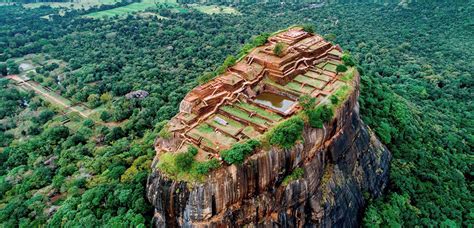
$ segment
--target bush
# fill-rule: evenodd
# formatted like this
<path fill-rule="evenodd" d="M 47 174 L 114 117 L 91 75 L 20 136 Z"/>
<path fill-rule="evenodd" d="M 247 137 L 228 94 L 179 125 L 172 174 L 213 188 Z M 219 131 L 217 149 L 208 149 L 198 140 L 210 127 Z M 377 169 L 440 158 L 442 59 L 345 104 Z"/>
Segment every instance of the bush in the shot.
<path fill-rule="evenodd" d="M 339 98 L 337 96 L 333 95 L 331 96 L 329 97 L 331 98 L 329 98 L 332 104 L 337 105 L 339 102 Z"/>
<path fill-rule="evenodd" d="M 302 106 L 304 110 L 310 110 L 314 108 L 316 103 L 316 98 L 312 97 L 308 95 L 304 95 L 300 97 L 298 101 L 299 101 L 300 105 Z"/>
<path fill-rule="evenodd" d="M 175 157 L 174 161 L 176 168 L 180 171 L 189 171 L 194 161 L 194 155 L 188 152 L 184 152 L 182 153 L 178 153 Z"/>
<path fill-rule="evenodd" d="M 274 54 L 278 56 L 281 56 L 283 52 L 284 47 L 283 43 L 278 43 L 276 44 L 275 45 L 273 51 Z"/>
<path fill-rule="evenodd" d="M 103 121 L 107 122 L 111 117 L 112 116 L 108 113 L 110 112 L 104 111 L 102 111 L 100 115 L 100 119 Z"/>
<path fill-rule="evenodd" d="M 189 146 L 191 147 L 188 147 L 187 152 L 193 155 L 193 156 L 197 155 L 198 151 L 199 150 L 195 147 L 193 146 Z"/>
<path fill-rule="evenodd" d="M 268 33 L 264 33 L 256 37 L 255 38 L 252 42 L 253 46 L 256 47 L 263 45 L 267 42 L 267 40 L 270 36 L 270 34 Z"/>
<path fill-rule="evenodd" d="M 301 138 L 301 134 L 304 127 L 304 122 L 301 117 L 296 116 L 286 121 L 275 127 L 273 131 L 271 132 L 269 137 L 270 139 L 269 141 L 271 145 L 276 145 L 280 146 L 284 148 L 289 148 L 293 146 L 297 140 Z"/>
<path fill-rule="evenodd" d="M 320 106 L 315 109 L 308 111 L 307 114 L 309 119 L 309 123 L 311 127 L 316 128 L 322 128 L 324 123 L 329 121 L 332 119 L 333 113 L 332 109 L 326 106 Z"/>
<path fill-rule="evenodd" d="M 218 159 L 217 161 L 215 158 L 205 162 L 198 162 L 195 167 L 195 171 L 197 174 L 204 175 L 208 174 L 210 171 L 219 167 L 220 167 L 220 164 Z"/>
<path fill-rule="evenodd" d="M 343 63 L 347 66 L 351 66 L 349 67 L 355 66 L 355 62 L 351 55 L 347 53 L 345 53 L 342 57 L 342 59 Z"/>
<path fill-rule="evenodd" d="M 302 26 L 303 30 L 306 32 L 310 33 L 314 33 L 315 30 L 313 25 L 309 24 L 306 24 Z"/>
<path fill-rule="evenodd" d="M 171 134 L 169 130 L 169 127 L 166 123 L 161 129 L 158 134 L 159 136 L 160 137 L 164 139 L 169 139 L 171 136 Z"/>
<path fill-rule="evenodd" d="M 248 141 L 241 143 L 237 143 L 232 146 L 231 149 L 225 150 L 220 152 L 220 154 L 224 161 L 225 161 L 230 164 L 242 164 L 246 157 L 252 153 L 256 147 L 257 147 L 261 144 L 256 140 L 248 140 Z"/>
<path fill-rule="evenodd" d="M 336 70 L 338 72 L 345 72 L 349 69 L 345 66 L 346 65 L 341 64 L 337 65 Z"/>
<path fill-rule="evenodd" d="M 282 185 L 284 186 L 288 185 L 291 181 L 297 180 L 303 177 L 304 175 L 304 169 L 299 167 L 299 168 L 294 169 L 292 173 L 284 178 Z"/>

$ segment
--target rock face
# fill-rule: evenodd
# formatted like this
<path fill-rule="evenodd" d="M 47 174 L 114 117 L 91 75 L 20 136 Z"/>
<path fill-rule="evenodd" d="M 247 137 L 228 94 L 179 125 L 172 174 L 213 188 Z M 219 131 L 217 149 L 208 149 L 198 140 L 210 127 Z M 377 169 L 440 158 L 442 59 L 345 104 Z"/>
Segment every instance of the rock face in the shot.
<path fill-rule="evenodd" d="M 305 125 L 303 136 L 304 140 L 290 149 L 271 148 L 257 152 L 239 166 L 227 166 L 211 173 L 205 183 L 190 186 L 186 183 L 170 180 L 154 168 L 158 161 L 156 157 L 152 165 L 153 171 L 148 180 L 147 197 L 156 209 L 153 220 L 156 227 L 241 227 L 246 225 L 272 227 L 312 227 L 316 226 L 331 227 L 353 227 L 359 225 L 366 202 L 365 198 L 370 195 L 376 197 L 381 195 L 388 182 L 390 154 L 360 118 L 358 109 L 359 79 L 357 74 L 353 92 L 337 111 L 333 120 L 325 124 L 323 129 L 315 129 Z M 298 167 L 304 168 L 304 177 L 283 186 L 282 180 Z"/>

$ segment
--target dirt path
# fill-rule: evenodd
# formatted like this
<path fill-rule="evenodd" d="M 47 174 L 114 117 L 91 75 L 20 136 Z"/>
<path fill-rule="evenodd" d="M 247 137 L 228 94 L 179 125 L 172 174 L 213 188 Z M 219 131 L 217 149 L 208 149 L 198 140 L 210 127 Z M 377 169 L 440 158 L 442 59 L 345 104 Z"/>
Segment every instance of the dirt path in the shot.
<path fill-rule="evenodd" d="M 88 118 L 91 113 L 93 113 L 91 110 L 86 113 L 77 109 L 77 108 L 71 106 L 65 103 L 59 99 L 49 94 L 44 92 L 37 88 L 32 84 L 19 77 L 18 75 L 8 75 L 10 76 L 6 76 L 6 78 L 11 79 L 15 81 L 19 84 L 25 85 L 26 86 L 33 90 L 38 94 L 46 98 L 50 101 L 63 107 L 66 109 L 73 111 L 78 113 L 85 118 Z"/>

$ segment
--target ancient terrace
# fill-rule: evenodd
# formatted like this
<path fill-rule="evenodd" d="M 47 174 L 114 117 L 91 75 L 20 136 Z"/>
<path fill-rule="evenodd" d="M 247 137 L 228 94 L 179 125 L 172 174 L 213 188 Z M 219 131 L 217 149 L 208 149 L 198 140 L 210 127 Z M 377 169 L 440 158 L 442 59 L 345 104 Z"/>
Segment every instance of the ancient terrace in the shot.
<path fill-rule="evenodd" d="M 170 134 L 170 140 L 157 140 L 156 151 L 183 151 L 190 145 L 194 145 L 200 152 L 197 159 L 204 159 L 208 157 L 218 157 L 219 151 L 230 148 L 233 144 L 239 141 L 260 136 L 270 128 L 290 116 L 301 108 L 297 103 L 297 99 L 304 94 L 317 98 L 317 102 L 321 102 L 344 83 L 336 72 L 336 66 L 341 63 L 341 49 L 324 40 L 321 36 L 308 33 L 299 28 L 293 28 L 270 37 L 265 45 L 256 48 L 224 73 L 205 84 L 198 86 L 188 93 L 180 105 L 180 112 L 168 124 L 167 129 Z M 278 56 L 273 52 L 276 45 L 282 47 L 282 51 Z"/>

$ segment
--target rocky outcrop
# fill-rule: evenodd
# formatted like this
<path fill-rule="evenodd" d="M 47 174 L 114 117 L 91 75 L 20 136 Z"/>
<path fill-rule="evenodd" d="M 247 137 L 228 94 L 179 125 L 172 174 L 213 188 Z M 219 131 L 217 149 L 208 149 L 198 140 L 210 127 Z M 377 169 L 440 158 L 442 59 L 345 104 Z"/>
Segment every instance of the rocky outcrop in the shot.
<path fill-rule="evenodd" d="M 148 180 L 147 197 L 155 207 L 154 224 L 158 227 L 238 227 L 246 225 L 256 226 L 281 227 L 324 226 L 350 227 L 357 226 L 360 222 L 367 196 L 378 197 L 387 185 L 390 159 L 391 155 L 359 117 L 358 102 L 358 77 L 357 75 L 353 92 L 336 112 L 335 117 L 330 123 L 326 123 L 323 129 L 316 129 L 306 126 L 303 135 L 304 140 L 290 149 L 271 148 L 257 152 L 239 166 L 227 166 L 211 173 L 205 183 L 191 185 L 187 183 L 174 181 L 161 174 L 155 167 L 157 157 L 153 163 L 153 171 Z M 304 168 L 304 177 L 291 182 L 285 186 L 281 182 L 297 167 Z"/>

